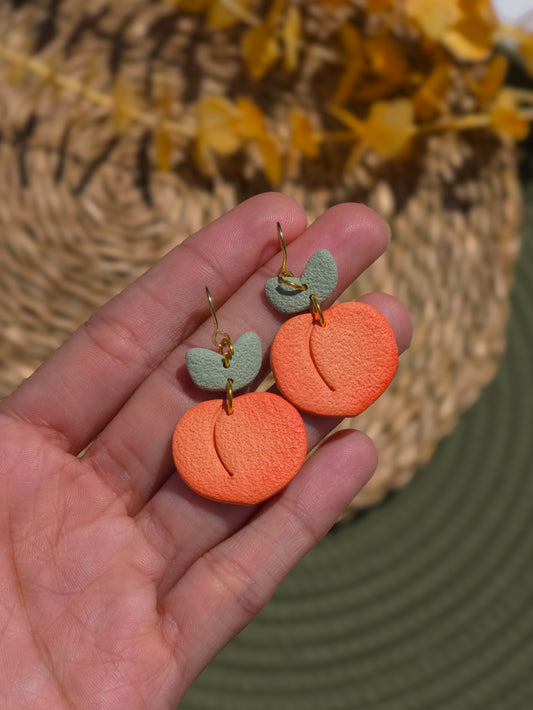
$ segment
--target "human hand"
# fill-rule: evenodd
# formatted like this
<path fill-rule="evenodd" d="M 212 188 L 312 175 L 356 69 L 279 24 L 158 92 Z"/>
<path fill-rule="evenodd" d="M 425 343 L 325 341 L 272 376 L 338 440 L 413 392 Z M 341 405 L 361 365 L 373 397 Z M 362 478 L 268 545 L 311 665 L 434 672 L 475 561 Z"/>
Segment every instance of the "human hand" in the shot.
<path fill-rule="evenodd" d="M 333 436 L 307 460 L 300 472 L 282 492 L 260 506 L 233 506 L 202 499 L 183 483 L 172 464 L 171 437 L 180 415 L 205 396 L 190 381 L 183 366 L 185 353 L 190 346 L 208 347 L 212 331 L 204 286 L 210 286 L 221 327 L 235 338 L 248 329 L 260 334 L 267 362 L 268 347 L 284 318 L 264 299 L 263 283 L 280 268 L 276 221 L 281 222 L 289 251 L 289 264 L 296 272 L 318 248 L 328 248 L 338 260 L 338 294 L 386 248 L 389 229 L 377 215 L 362 205 L 348 204 L 333 207 L 307 228 L 303 209 L 283 194 L 264 194 L 248 200 L 177 247 L 126 290 L 96 312 L 33 376 L 0 404 L 0 705 L 3 709 L 152 710 L 173 709 L 208 661 L 264 606 L 283 577 L 325 533 L 376 468 L 374 444 L 361 432 L 347 430 Z M 412 325 L 404 308 L 390 296 L 371 294 L 364 299 L 384 313 L 394 331 L 400 352 L 408 345 Z M 310 448 L 316 446 L 338 421 L 304 414 Z"/>

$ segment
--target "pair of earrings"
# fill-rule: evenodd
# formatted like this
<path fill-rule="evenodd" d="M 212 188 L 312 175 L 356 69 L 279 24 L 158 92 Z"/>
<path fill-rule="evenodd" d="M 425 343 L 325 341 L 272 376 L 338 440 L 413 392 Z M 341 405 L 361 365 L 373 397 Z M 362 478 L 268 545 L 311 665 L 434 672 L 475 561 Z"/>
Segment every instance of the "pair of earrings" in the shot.
<path fill-rule="evenodd" d="M 277 223 L 278 234 L 283 253 L 282 265 L 276 276 L 266 281 L 265 292 L 270 302 L 279 312 L 291 314 L 308 311 L 289 319 L 276 334 L 271 349 L 271 367 L 281 396 L 266 392 L 253 392 L 233 398 L 233 392 L 244 387 L 254 380 L 261 368 L 262 354 L 260 339 L 254 332 L 246 332 L 233 343 L 228 333 L 220 330 L 210 292 L 206 291 L 214 323 L 213 342 L 217 349 L 193 348 L 186 353 L 187 368 L 195 384 L 203 389 L 225 392 L 225 398 L 205 401 L 189 409 L 178 422 L 173 437 L 173 456 L 178 471 L 186 483 L 199 494 L 218 501 L 240 504 L 254 504 L 267 499 L 283 488 L 297 473 L 305 460 L 307 444 L 304 422 L 298 410 L 324 416 L 355 416 L 364 410 L 387 388 L 397 370 L 398 355 L 394 334 L 387 320 L 374 307 L 358 302 L 340 303 L 322 312 L 320 304 L 334 292 L 338 277 L 336 261 L 329 251 L 322 249 L 311 256 L 301 277 L 295 277 L 287 268 L 287 254 L 281 226 Z"/>

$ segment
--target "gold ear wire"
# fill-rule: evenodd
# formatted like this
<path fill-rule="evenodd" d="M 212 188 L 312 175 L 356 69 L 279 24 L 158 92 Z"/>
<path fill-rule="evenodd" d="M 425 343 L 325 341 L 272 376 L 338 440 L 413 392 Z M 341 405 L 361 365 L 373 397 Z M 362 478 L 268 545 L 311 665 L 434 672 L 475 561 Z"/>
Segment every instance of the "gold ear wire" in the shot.
<path fill-rule="evenodd" d="M 278 221 L 277 224 L 278 234 L 283 254 L 282 265 L 277 274 L 279 281 L 299 291 L 303 291 L 308 289 L 308 285 L 304 283 L 299 284 L 291 280 L 294 275 L 286 266 L 287 260 L 287 255 L 286 246 L 280 223 Z M 311 312 L 317 316 L 321 327 L 325 327 L 325 320 L 317 295 L 313 293 L 309 295 L 310 301 Z"/>
<path fill-rule="evenodd" d="M 278 235 L 283 254 L 282 266 L 277 273 L 278 278 L 282 284 L 283 283 L 297 290 L 302 291 L 307 290 L 307 284 L 298 284 L 290 280 L 294 276 L 292 272 L 286 268 L 287 256 L 286 245 L 280 223 L 277 222 Z"/>
<path fill-rule="evenodd" d="M 234 354 L 234 348 L 229 334 L 219 329 L 218 321 L 215 310 L 212 298 L 208 288 L 205 287 L 207 297 L 214 323 L 214 329 L 212 339 L 220 354 L 224 356 L 224 367 L 228 368 L 230 365 L 230 359 Z M 219 341 L 217 339 L 220 335 L 223 338 Z"/>

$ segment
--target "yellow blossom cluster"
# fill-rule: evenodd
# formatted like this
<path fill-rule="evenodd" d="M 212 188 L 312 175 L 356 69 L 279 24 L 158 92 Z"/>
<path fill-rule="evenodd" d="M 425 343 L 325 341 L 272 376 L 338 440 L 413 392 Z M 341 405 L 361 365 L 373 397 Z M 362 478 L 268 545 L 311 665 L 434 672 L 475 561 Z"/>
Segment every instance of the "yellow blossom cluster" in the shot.
<path fill-rule="evenodd" d="M 497 19 L 490 0 L 242 0 L 160 0 L 202 20 L 206 31 L 218 37 L 228 32 L 228 42 L 236 44 L 247 80 L 244 95 L 202 95 L 191 109 L 194 120 L 185 123 L 172 116 L 172 97 L 165 93 L 158 111 L 139 108 L 128 87 L 118 85 L 109 96 L 57 72 L 37 57 L 24 56 L 0 41 L 0 57 L 86 99 L 107 107 L 120 133 L 134 120 L 152 128 L 154 163 L 160 170 L 171 170 L 174 142 L 187 143 L 198 170 L 207 175 L 215 175 L 223 158 L 243 152 L 252 152 L 270 183 L 275 185 L 305 160 L 319 160 L 327 146 L 341 146 L 349 170 L 370 150 L 385 160 L 396 159 L 408 153 L 414 137 L 422 133 L 489 128 L 519 141 L 527 136 L 533 116 L 533 91 L 508 87 L 506 80 L 509 60 L 500 47 L 512 45 L 529 75 L 533 77 L 533 35 L 520 27 L 503 25 Z M 326 85 L 317 86 L 317 97 L 302 103 L 297 92 L 285 106 L 285 118 L 270 113 L 268 104 L 257 98 L 271 92 L 281 77 L 284 85 L 300 85 L 309 65 L 328 67 Z M 328 20 L 329 34 L 317 37 L 316 22 L 322 16 Z"/>
<path fill-rule="evenodd" d="M 313 55 L 336 67 L 338 76 L 322 109 L 328 129 L 296 104 L 290 108 L 283 138 L 277 135 L 275 123 L 269 120 L 252 98 L 210 96 L 202 98 L 197 105 L 198 131 L 195 141 L 195 158 L 200 169 L 207 173 L 215 171 L 213 154 L 228 155 L 254 142 L 260 153 L 265 174 L 274 185 L 281 179 L 286 163 L 293 164 L 296 157 L 318 158 L 323 144 L 340 141 L 348 146 L 347 169 L 353 167 L 368 149 L 387 160 L 406 153 L 415 134 L 448 130 L 466 130 L 487 127 L 520 140 L 527 136 L 533 115 L 533 93 L 504 86 L 509 60 L 499 49 L 502 42 L 511 39 L 528 72 L 533 76 L 533 35 L 520 28 L 501 25 L 489 0 L 368 0 L 362 5 L 348 0 L 312 0 L 306 4 L 284 0 L 274 0 L 261 15 L 251 0 L 165 0 L 191 13 L 205 13 L 205 21 L 215 33 L 239 26 L 242 61 L 251 80 L 267 83 L 276 70 L 295 75 L 304 56 Z M 306 13 L 313 2 L 343 15 L 333 42 L 321 45 L 305 33 Z M 462 90 L 470 96 L 474 111 L 454 113 L 445 99 L 459 77 Z M 408 29 L 408 40 L 394 30 L 399 24 Z M 373 24 L 361 22 L 362 11 L 376 20 Z M 331 119 L 338 121 L 338 129 L 331 129 Z"/>

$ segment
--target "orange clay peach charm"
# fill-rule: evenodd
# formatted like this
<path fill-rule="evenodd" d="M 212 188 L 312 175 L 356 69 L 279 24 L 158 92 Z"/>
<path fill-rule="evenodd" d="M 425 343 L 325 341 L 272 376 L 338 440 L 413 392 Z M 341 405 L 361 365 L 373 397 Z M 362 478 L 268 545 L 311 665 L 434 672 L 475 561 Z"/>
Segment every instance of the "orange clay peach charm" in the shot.
<path fill-rule="evenodd" d="M 334 258 L 327 250 L 320 250 L 311 257 L 301 277 L 295 277 L 286 268 L 286 250 L 279 223 L 278 230 L 284 256 L 282 266 L 275 278 L 269 279 L 265 286 L 267 296 L 273 305 L 282 312 L 293 313 L 309 308 L 312 312 L 293 317 L 282 326 L 274 339 L 271 351 L 271 364 L 276 383 L 282 395 L 299 409 L 311 413 L 326 416 L 355 416 L 364 410 L 383 393 L 393 379 L 398 363 L 398 353 L 394 334 L 388 322 L 381 313 L 368 304 L 357 302 L 340 303 L 323 312 L 319 304 L 333 292 L 337 281 L 337 270 Z"/>
<path fill-rule="evenodd" d="M 280 392 L 300 410 L 325 416 L 355 416 L 365 409 L 382 394 L 391 381 L 397 369 L 398 355 L 394 335 L 386 319 L 374 308 L 364 303 L 350 302 L 336 305 L 324 312 L 325 327 L 321 327 L 316 318 L 311 314 L 303 314 L 290 319 L 280 328 L 273 342 L 271 353 L 271 365 Z"/>
<path fill-rule="evenodd" d="M 185 413 L 176 427 L 173 439 L 173 453 L 176 466 L 182 478 L 191 488 L 204 497 L 224 502 L 243 504 L 255 504 L 267 499 L 283 488 L 294 476 L 303 464 L 307 448 L 305 428 L 301 417 L 295 407 L 276 394 L 253 392 L 234 398 L 231 416 L 227 411 L 222 400 L 209 400 L 196 405 Z"/>
<path fill-rule="evenodd" d="M 245 333 L 233 344 L 228 334 L 220 331 L 209 291 L 206 290 L 215 325 L 213 340 L 219 353 L 202 348 L 194 348 L 188 351 L 186 358 L 188 370 L 196 384 L 207 390 L 226 390 L 226 398 L 206 401 L 198 404 L 184 414 L 175 428 L 172 444 L 174 462 L 183 480 L 200 495 L 218 501 L 237 504 L 255 504 L 267 499 L 283 488 L 296 474 L 304 462 L 307 451 L 307 443 L 304 423 L 296 408 L 280 396 L 265 392 L 255 392 L 233 397 L 233 390 L 246 386 L 255 378 L 259 371 L 262 359 L 261 344 L 258 336 L 251 332 Z"/>

